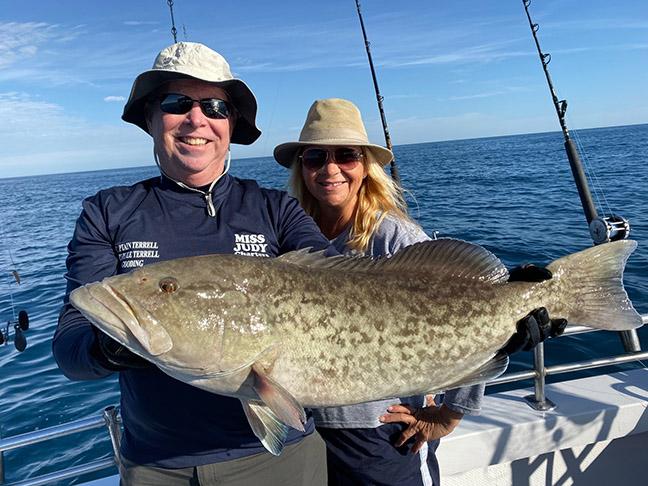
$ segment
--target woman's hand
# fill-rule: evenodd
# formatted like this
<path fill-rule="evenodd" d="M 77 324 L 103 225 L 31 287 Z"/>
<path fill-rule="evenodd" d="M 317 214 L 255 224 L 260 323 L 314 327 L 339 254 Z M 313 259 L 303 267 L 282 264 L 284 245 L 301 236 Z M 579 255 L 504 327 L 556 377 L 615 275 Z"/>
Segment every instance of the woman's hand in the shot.
<path fill-rule="evenodd" d="M 404 404 L 391 406 L 387 408 L 388 413 L 380 417 L 379 420 L 384 423 L 392 423 L 399 422 L 404 423 L 408 426 L 399 437 L 394 445 L 400 447 L 411 438 L 414 437 L 415 441 L 412 447 L 412 453 L 417 453 L 427 441 L 435 440 L 443 437 L 451 433 L 461 421 L 463 414 L 452 410 L 444 405 L 437 406 L 433 404 L 423 408 L 415 408 Z"/>

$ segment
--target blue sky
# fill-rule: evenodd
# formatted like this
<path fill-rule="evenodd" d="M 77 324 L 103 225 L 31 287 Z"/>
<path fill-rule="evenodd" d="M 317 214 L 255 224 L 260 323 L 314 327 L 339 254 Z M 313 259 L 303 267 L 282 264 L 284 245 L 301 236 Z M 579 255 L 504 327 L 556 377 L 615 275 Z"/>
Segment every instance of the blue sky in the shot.
<path fill-rule="evenodd" d="M 157 52 L 172 42 L 167 1 L 0 0 L 0 116 L 5 120 L 0 135 L 0 177 L 147 165 L 153 164 L 149 137 L 136 127 L 122 122 L 120 116 L 134 76 L 150 67 Z M 363 0 L 362 8 L 394 145 L 433 141 L 558 130 L 558 125 L 530 32 L 521 0 L 403 1 Z M 227 57 L 234 72 L 248 83 L 258 97 L 261 137 L 252 147 L 233 146 L 233 158 L 270 155 L 275 144 L 296 139 L 310 104 L 317 98 L 342 97 L 354 101 L 362 111 L 372 141 L 384 142 L 354 0 L 305 1 L 177 0 L 173 4 L 179 40 L 203 42 Z M 534 0 L 530 6 L 544 51 L 552 54 L 550 69 L 559 97 L 569 100 L 568 124 L 572 129 L 648 122 L 648 2 L 633 0 Z"/>

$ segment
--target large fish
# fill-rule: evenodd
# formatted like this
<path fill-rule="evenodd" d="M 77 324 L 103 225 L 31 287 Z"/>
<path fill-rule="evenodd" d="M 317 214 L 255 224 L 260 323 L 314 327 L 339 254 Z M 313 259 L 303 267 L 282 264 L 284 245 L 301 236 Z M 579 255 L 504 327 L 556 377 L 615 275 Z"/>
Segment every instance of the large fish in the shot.
<path fill-rule="evenodd" d="M 209 391 L 240 398 L 253 432 L 274 455 L 280 452 L 289 426 L 303 430 L 304 407 L 317 408 L 434 392 L 490 379 L 504 372 L 509 359 L 498 352 L 515 331 L 516 322 L 533 309 L 544 305 L 553 316 L 603 329 L 626 330 L 641 326 L 641 318 L 631 305 L 622 283 L 623 266 L 637 244 L 628 240 L 605 244 L 556 260 L 548 266 L 554 278 L 539 283 L 507 282 L 508 271 L 498 258 L 483 247 L 457 240 L 445 239 L 412 245 L 389 258 L 328 257 L 302 250 L 270 260 L 231 255 L 213 255 L 185 258 L 157 263 L 78 288 L 70 296 L 72 304 L 103 331 L 174 378 Z"/>

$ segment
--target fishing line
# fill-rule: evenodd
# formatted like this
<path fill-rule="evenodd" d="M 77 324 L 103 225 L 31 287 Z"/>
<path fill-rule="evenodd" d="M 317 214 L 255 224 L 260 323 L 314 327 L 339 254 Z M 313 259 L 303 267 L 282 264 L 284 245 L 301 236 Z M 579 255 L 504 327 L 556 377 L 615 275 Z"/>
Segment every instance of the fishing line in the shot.
<path fill-rule="evenodd" d="M 6 242 L 7 241 L 5 236 L 4 229 L 3 225 L 0 225 L 0 240 L 5 247 L 11 263 L 11 268 L 10 272 L 13 276 L 15 280 L 18 285 L 20 284 L 20 278 L 18 272 L 17 272 L 15 263 L 11 249 Z M 13 294 L 10 283 L 8 287 L 12 317 L 15 321 L 16 315 Z"/>
<path fill-rule="evenodd" d="M 273 129 L 275 114 L 277 111 L 277 104 L 279 97 L 279 93 L 280 89 L 283 93 L 285 74 L 284 70 L 280 70 L 278 74 L 278 78 L 275 83 L 274 90 L 274 96 L 272 102 L 271 108 L 269 112 L 269 118 L 267 124 L 267 128 L 263 130 L 268 136 L 264 138 L 263 142 L 262 153 L 267 153 L 268 145 Z"/>
<path fill-rule="evenodd" d="M 577 130 L 573 129 L 569 132 L 573 135 L 573 138 L 577 146 L 586 170 L 587 176 L 590 183 L 594 190 L 594 195 L 598 206 L 606 215 L 611 216 L 613 212 L 609 203 L 606 197 L 604 188 L 598 177 L 593 163 L 590 162 L 586 152 L 585 147 Z M 572 125 L 571 121 L 573 117 L 570 117 L 570 126 Z"/>

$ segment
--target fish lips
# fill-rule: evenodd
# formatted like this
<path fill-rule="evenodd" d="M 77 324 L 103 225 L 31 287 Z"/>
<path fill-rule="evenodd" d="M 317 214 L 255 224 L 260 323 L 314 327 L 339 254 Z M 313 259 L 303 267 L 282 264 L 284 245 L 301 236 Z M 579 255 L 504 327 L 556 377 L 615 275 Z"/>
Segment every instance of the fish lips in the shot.
<path fill-rule="evenodd" d="M 160 355 L 172 349 L 173 345 L 171 338 L 161 324 L 141 305 L 136 300 L 128 299 L 107 283 L 100 282 L 83 286 L 76 289 L 70 294 L 70 302 L 91 322 L 110 336 L 137 354 L 144 355 L 143 351 L 153 356 Z"/>

